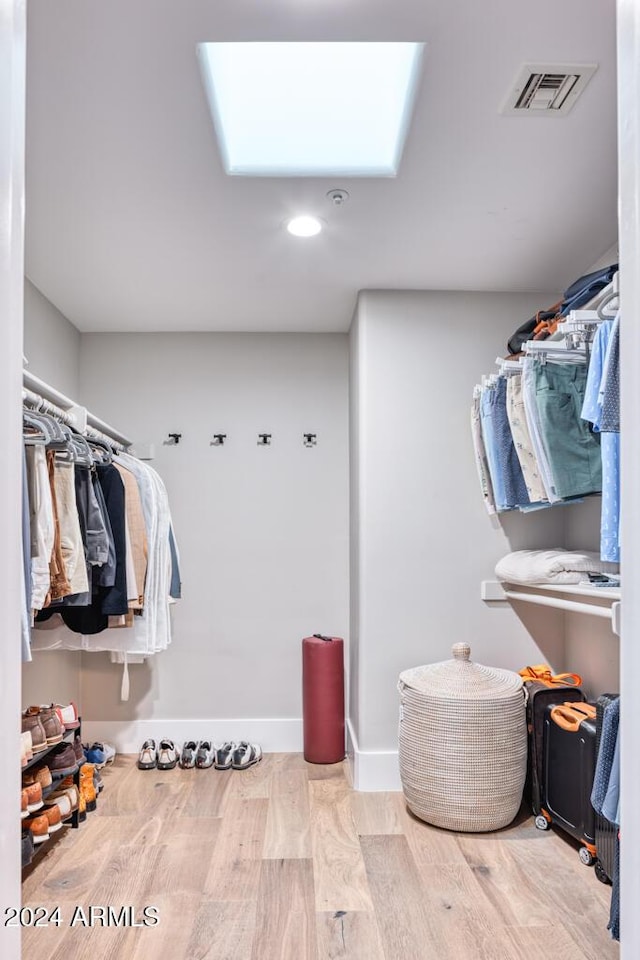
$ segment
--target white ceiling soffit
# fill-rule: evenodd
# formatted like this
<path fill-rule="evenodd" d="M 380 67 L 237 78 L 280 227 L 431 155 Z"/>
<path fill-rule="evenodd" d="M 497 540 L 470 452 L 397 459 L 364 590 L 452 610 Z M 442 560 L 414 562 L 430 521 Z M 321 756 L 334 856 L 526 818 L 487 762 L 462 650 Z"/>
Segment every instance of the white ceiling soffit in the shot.
<path fill-rule="evenodd" d="M 526 63 L 521 69 L 515 84 L 508 97 L 502 112 L 509 115 L 550 116 L 562 117 L 570 111 L 597 69 L 597 64 L 534 64 Z"/>
<path fill-rule="evenodd" d="M 613 4 L 584 5 L 583 0 L 538 0 L 535 17 L 511 0 L 497 0 L 489 6 L 466 0 L 427 4 L 423 0 L 271 1 L 151 0 L 31 0 L 28 6 L 26 271 L 33 283 L 82 331 L 240 330 L 249 331 L 340 331 L 348 328 L 359 289 L 561 290 L 586 269 L 615 241 L 617 234 L 615 16 Z M 229 177 L 222 166 L 195 53 L 199 42 L 260 41 L 415 41 L 428 46 L 398 176 L 385 178 L 321 177 Z M 523 64 L 597 63 L 599 68 L 569 114 L 557 120 L 500 113 L 505 93 Z M 303 213 L 326 221 L 319 236 L 302 239 L 289 236 L 282 223 Z M 333 187 L 349 190 L 349 202 L 337 207 L 326 196 Z"/>

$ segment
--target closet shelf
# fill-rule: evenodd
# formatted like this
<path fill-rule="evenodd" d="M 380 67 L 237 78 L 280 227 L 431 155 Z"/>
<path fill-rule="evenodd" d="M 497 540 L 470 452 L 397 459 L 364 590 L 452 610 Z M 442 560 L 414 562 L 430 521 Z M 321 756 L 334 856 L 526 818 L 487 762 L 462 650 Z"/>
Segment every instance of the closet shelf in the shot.
<path fill-rule="evenodd" d="M 611 621 L 614 633 L 619 634 L 621 588 L 608 587 L 602 588 L 579 584 L 516 584 L 498 581 L 483 581 L 481 585 L 481 596 L 484 601 L 513 601 L 537 604 L 567 611 L 605 618 Z M 585 602 L 587 598 L 593 602 Z"/>

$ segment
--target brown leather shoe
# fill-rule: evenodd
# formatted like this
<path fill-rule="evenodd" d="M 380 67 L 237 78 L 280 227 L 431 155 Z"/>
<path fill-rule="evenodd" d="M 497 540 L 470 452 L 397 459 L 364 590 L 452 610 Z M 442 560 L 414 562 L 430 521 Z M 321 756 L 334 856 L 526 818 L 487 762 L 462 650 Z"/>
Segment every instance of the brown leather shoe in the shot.
<path fill-rule="evenodd" d="M 52 778 L 49 766 L 45 765 L 38 768 L 35 774 L 35 780 L 41 784 L 43 791 L 52 784 Z"/>
<path fill-rule="evenodd" d="M 49 836 L 49 821 L 47 817 L 43 815 L 38 815 L 24 821 L 24 827 L 30 829 L 32 835 L 34 844 L 37 845 L 46 841 Z"/>
<path fill-rule="evenodd" d="M 47 738 L 47 743 L 50 745 L 61 742 L 63 738 L 64 729 L 57 712 L 54 706 L 46 707 L 40 707 L 40 718 L 45 730 Z"/>
<path fill-rule="evenodd" d="M 52 803 L 54 804 L 44 807 L 43 816 L 47 817 L 49 833 L 57 832 L 62 826 L 62 819 L 61 810 L 57 803 Z"/>
<path fill-rule="evenodd" d="M 32 813 L 40 809 L 43 805 L 42 789 L 40 783 L 35 783 L 26 787 L 27 799 L 27 807 L 29 812 Z"/>
<path fill-rule="evenodd" d="M 49 745 L 47 742 L 47 735 L 39 715 L 39 708 L 29 708 L 37 711 L 34 713 L 26 712 L 22 717 L 22 732 L 28 731 L 31 733 L 32 745 L 32 749 L 34 754 L 47 749 Z"/>
<path fill-rule="evenodd" d="M 74 774 L 78 768 L 78 765 L 73 747 L 70 743 L 60 743 L 51 754 L 47 758 L 48 765 L 53 779 Z"/>
<path fill-rule="evenodd" d="M 41 784 L 43 791 L 52 784 L 52 780 L 51 773 L 47 765 L 44 765 L 36 769 L 32 769 L 25 773 L 22 780 L 23 784 L 25 787 L 37 782 Z"/>

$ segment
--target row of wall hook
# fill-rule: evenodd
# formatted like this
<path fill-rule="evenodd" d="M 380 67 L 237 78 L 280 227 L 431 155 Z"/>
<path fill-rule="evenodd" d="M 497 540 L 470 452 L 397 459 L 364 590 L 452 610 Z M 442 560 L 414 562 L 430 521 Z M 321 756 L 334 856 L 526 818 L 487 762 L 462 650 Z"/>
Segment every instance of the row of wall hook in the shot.
<path fill-rule="evenodd" d="M 302 438 L 304 447 L 313 447 L 317 445 L 317 434 L 313 433 L 303 433 Z M 262 447 L 271 445 L 273 435 L 270 433 L 258 433 L 257 445 Z M 223 446 L 227 438 L 227 434 L 223 433 L 215 433 L 210 442 L 210 446 Z M 169 439 L 165 441 L 165 445 L 178 445 L 182 437 L 181 433 L 172 432 L 168 434 Z"/>

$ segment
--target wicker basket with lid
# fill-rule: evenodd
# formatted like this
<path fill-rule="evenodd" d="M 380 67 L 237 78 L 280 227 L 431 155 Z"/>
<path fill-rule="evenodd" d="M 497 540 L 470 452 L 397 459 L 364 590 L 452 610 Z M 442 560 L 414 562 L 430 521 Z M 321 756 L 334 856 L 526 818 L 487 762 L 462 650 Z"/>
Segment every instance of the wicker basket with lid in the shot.
<path fill-rule="evenodd" d="M 499 829 L 514 820 L 520 806 L 526 772 L 527 742 L 523 681 L 517 673 L 472 663 L 470 659 L 470 647 L 462 642 L 452 647 L 453 659 L 404 671 L 400 676 L 398 686 L 400 694 L 399 754 L 401 779 L 407 805 L 416 816 L 436 826 L 464 832 L 481 832 Z"/>

